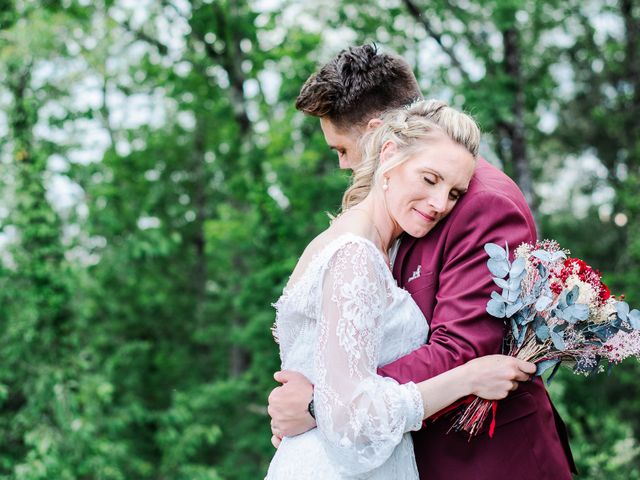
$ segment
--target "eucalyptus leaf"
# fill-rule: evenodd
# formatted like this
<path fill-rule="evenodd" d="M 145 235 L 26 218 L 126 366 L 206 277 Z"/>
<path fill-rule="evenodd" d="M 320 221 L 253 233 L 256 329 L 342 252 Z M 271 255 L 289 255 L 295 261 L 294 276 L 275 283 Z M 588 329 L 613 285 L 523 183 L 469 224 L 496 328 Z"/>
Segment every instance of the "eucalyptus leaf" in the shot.
<path fill-rule="evenodd" d="M 500 278 L 504 278 L 509 272 L 509 262 L 505 259 L 497 259 L 491 258 L 487 261 L 487 265 L 491 273 L 495 276 Z"/>
<path fill-rule="evenodd" d="M 520 331 L 517 323 L 514 318 L 511 321 L 511 326 L 513 338 L 515 339 L 519 338 L 519 331 Z"/>
<path fill-rule="evenodd" d="M 573 287 L 571 291 L 566 294 L 565 300 L 568 306 L 570 306 L 574 304 L 577 300 L 579 295 L 579 288 L 577 285 Z"/>
<path fill-rule="evenodd" d="M 568 328 L 568 324 L 566 323 L 562 323 L 554 326 L 552 330 L 555 332 L 562 332 Z"/>
<path fill-rule="evenodd" d="M 525 325 L 519 333 L 519 335 L 517 339 L 517 344 L 518 348 L 522 346 L 526 337 L 526 334 L 528 330 L 528 325 Z"/>
<path fill-rule="evenodd" d="M 522 276 L 525 273 L 526 261 L 524 258 L 518 257 L 520 258 L 515 259 L 510 268 L 509 274 L 511 278 L 518 277 Z"/>
<path fill-rule="evenodd" d="M 616 315 L 614 319 L 610 322 L 612 326 L 613 326 L 617 328 L 621 328 L 623 324 L 623 322 L 621 318 Z"/>
<path fill-rule="evenodd" d="M 588 319 L 590 311 L 588 305 L 584 304 L 574 304 L 571 308 L 571 316 L 579 321 L 584 321 Z"/>
<path fill-rule="evenodd" d="M 543 250 L 536 250 L 530 254 L 532 255 L 532 256 L 548 263 L 549 263 L 553 260 L 552 259 L 551 255 L 547 252 Z"/>
<path fill-rule="evenodd" d="M 532 291 L 532 296 L 536 297 L 537 298 L 542 295 L 545 281 L 543 280 L 538 280 L 534 285 Z"/>
<path fill-rule="evenodd" d="M 537 297 L 533 295 L 528 295 L 527 297 L 523 299 L 524 304 L 530 306 L 535 304 L 538 298 L 539 297 Z"/>
<path fill-rule="evenodd" d="M 548 387 L 551 383 L 557 372 L 558 371 L 561 364 L 561 362 L 558 362 L 553 368 L 553 369 L 550 374 L 547 378 L 546 383 Z"/>
<path fill-rule="evenodd" d="M 632 328 L 636 330 L 640 329 L 640 311 L 636 309 L 629 311 L 629 313 L 627 319 Z"/>
<path fill-rule="evenodd" d="M 507 289 L 503 292 L 502 296 L 509 302 L 514 302 L 518 299 L 519 293 L 517 290 L 511 290 Z"/>
<path fill-rule="evenodd" d="M 506 315 L 507 317 L 511 317 L 523 307 L 523 303 L 519 300 L 512 304 L 508 304 L 506 307 Z"/>
<path fill-rule="evenodd" d="M 550 331 L 549 327 L 545 324 L 540 324 L 535 328 L 535 332 L 538 339 L 542 342 L 546 341 L 549 337 L 550 335 Z"/>
<path fill-rule="evenodd" d="M 553 299 L 549 297 L 543 296 L 536 301 L 535 307 L 536 311 L 541 312 L 548 308 L 552 303 Z"/>
<path fill-rule="evenodd" d="M 565 253 L 561 251 L 556 252 L 550 253 L 551 261 L 554 262 L 554 263 L 559 261 L 560 260 L 566 260 L 567 257 Z"/>
<path fill-rule="evenodd" d="M 504 279 L 496 277 L 493 277 L 493 280 L 495 284 L 499 287 L 503 289 L 507 289 L 510 288 L 510 282 Z"/>
<path fill-rule="evenodd" d="M 568 305 L 566 301 L 566 296 L 567 292 L 565 290 L 560 296 L 558 299 L 557 305 L 556 309 L 562 310 L 567 309 Z"/>
<path fill-rule="evenodd" d="M 610 325 L 602 325 L 588 329 L 593 333 L 604 342 L 605 342 L 620 330 Z"/>
<path fill-rule="evenodd" d="M 547 268 L 541 263 L 540 262 L 537 266 L 538 272 L 541 278 L 545 280 L 548 278 L 549 272 Z"/>
<path fill-rule="evenodd" d="M 628 315 L 629 315 L 629 306 L 626 302 L 620 301 L 619 301 L 615 303 L 615 306 L 617 314 L 622 320 L 626 320 Z"/>
<path fill-rule="evenodd" d="M 492 299 L 487 303 L 486 311 L 491 315 L 497 318 L 504 318 L 506 315 L 506 305 L 503 301 Z"/>
<path fill-rule="evenodd" d="M 563 309 L 561 308 L 557 308 L 551 312 L 554 314 L 552 315 L 559 319 L 563 320 L 568 323 L 568 318 L 570 318 L 570 315 L 567 315 L 566 311 L 568 307 L 567 307 Z"/>
<path fill-rule="evenodd" d="M 560 317 L 568 323 L 572 325 L 576 324 L 579 320 L 573 315 L 574 309 L 573 311 L 573 306 L 569 307 L 563 311 Z"/>
<path fill-rule="evenodd" d="M 505 260 L 507 259 L 507 252 L 503 248 L 498 245 L 494 243 L 487 243 L 484 245 L 484 249 L 486 252 L 492 259 Z"/>
<path fill-rule="evenodd" d="M 537 367 L 535 374 L 535 376 L 540 376 L 546 371 L 550 368 L 553 367 L 559 363 L 560 363 L 560 359 L 549 359 L 538 362 L 536 365 Z"/>
<path fill-rule="evenodd" d="M 562 335 L 553 331 L 551 331 L 550 336 L 555 348 L 560 351 L 564 351 L 566 348 L 566 346 Z"/>
<path fill-rule="evenodd" d="M 575 304 L 569 306 L 562 311 L 561 318 L 568 322 L 572 324 L 588 319 L 589 309 L 587 305 L 581 304 Z"/>
<path fill-rule="evenodd" d="M 525 307 L 520 313 L 522 314 L 524 318 L 522 324 L 528 324 L 534 322 L 534 321 L 536 317 L 535 312 L 531 308 Z"/>

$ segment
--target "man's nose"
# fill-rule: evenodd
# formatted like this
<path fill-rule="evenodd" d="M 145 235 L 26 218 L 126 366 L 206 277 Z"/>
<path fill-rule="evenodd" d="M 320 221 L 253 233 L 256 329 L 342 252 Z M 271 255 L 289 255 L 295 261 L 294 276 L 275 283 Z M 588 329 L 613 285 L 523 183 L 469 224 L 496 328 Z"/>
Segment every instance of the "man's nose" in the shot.
<path fill-rule="evenodd" d="M 342 154 L 343 155 L 339 155 L 339 168 L 342 169 L 353 169 L 353 167 L 350 162 L 346 155 Z"/>

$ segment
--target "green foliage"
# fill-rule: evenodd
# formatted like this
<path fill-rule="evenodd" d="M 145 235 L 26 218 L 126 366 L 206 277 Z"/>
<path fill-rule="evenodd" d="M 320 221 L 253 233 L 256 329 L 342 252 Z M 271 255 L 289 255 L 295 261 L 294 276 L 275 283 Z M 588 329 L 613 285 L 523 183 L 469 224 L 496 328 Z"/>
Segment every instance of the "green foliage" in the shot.
<path fill-rule="evenodd" d="M 597 35 L 588 6 L 576 2 L 492 0 L 469 2 L 335 2 L 319 5 L 283 1 L 277 9 L 246 1 L 150 1 L 143 8 L 121 1 L 0 1 L 0 200 L 0 233 L 5 235 L 0 251 L 0 479 L 141 479 L 204 480 L 261 478 L 272 455 L 266 402 L 280 358 L 269 329 L 275 316 L 272 308 L 306 243 L 329 224 L 327 213 L 336 213 L 348 179 L 326 147 L 316 119 L 304 117 L 292 107 L 301 85 L 317 65 L 351 43 L 371 41 L 408 57 L 428 95 L 441 93 L 479 118 L 492 156 L 502 159 L 509 174 L 517 171 L 510 149 L 515 125 L 523 121 L 529 165 L 539 185 L 557 177 L 567 155 L 594 154 L 607 171 L 570 197 L 591 199 L 587 216 L 576 218 L 570 204 L 539 217 L 542 236 L 554 238 L 603 272 L 614 292 L 624 292 L 632 305 L 640 302 L 639 168 L 637 35 Z M 640 478 L 637 365 L 631 363 L 612 376 L 589 379 L 559 374 L 551 392 L 570 427 L 574 449 L 584 478 Z M 629 26 L 638 25 L 638 12 L 598 1 L 590 7 Z M 514 30 L 521 76 L 516 79 L 504 55 L 504 35 Z M 61 178 L 79 190 L 74 207 L 62 208 L 55 196 Z M 552 72 L 559 66 L 571 70 L 571 94 L 563 93 L 563 80 Z M 556 116 L 556 129 L 539 128 L 543 111 Z M 613 197 L 603 203 L 594 193 L 612 187 Z M 613 210 L 610 220 L 600 216 L 601 202 Z M 571 39 L 568 48 L 554 38 L 561 33 Z M 407 3 L 414 3 L 422 17 L 410 14 Z M 615 214 L 624 214 L 625 225 L 614 224 Z"/>

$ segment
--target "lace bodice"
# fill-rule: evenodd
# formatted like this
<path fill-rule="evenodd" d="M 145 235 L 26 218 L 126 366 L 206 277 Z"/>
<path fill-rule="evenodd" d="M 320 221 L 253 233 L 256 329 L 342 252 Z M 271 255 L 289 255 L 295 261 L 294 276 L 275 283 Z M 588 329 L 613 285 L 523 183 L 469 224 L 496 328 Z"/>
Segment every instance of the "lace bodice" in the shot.
<path fill-rule="evenodd" d="M 319 250 L 293 285 L 288 286 L 276 305 L 276 328 L 283 368 L 302 372 L 313 384 L 318 428 L 297 437 L 285 438 L 272 462 L 267 479 L 305 478 L 302 473 L 307 467 L 313 478 L 417 478 L 410 438 L 406 432 L 420 428 L 423 414 L 422 400 L 415 384 L 398 385 L 394 380 L 377 376 L 377 367 L 389 363 L 419 347 L 427 340 L 427 323 L 408 293 L 397 286 L 381 254 L 372 242 L 352 234 L 338 236 Z"/>

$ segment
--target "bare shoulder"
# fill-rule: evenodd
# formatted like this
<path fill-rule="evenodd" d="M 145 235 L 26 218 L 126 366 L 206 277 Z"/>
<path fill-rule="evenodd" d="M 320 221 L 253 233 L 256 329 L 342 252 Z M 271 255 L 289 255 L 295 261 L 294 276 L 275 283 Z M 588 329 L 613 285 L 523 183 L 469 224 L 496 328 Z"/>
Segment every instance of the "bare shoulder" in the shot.
<path fill-rule="evenodd" d="M 374 239 L 372 232 L 371 222 L 368 217 L 360 212 L 352 212 L 348 211 L 334 219 L 330 227 L 325 232 L 329 238 L 329 241 L 346 234 L 352 234 L 373 241 Z"/>
<path fill-rule="evenodd" d="M 295 283 L 306 270 L 311 261 L 331 243 L 342 236 L 350 234 L 369 240 L 371 240 L 370 224 L 359 215 L 353 215 L 345 214 L 334 219 L 329 227 L 314 238 L 307 246 L 300 257 L 290 277 L 289 285 Z"/>

